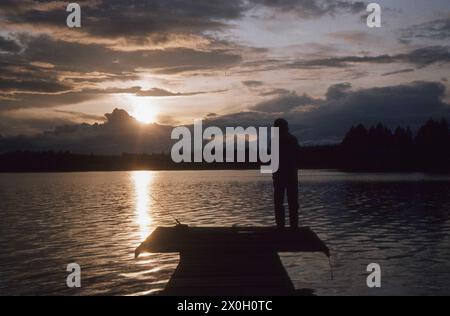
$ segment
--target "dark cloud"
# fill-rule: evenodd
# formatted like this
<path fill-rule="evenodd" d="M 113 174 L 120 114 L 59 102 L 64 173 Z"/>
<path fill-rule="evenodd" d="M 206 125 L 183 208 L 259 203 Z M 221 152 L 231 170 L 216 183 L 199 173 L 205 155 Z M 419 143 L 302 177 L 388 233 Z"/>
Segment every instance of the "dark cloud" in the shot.
<path fill-rule="evenodd" d="M 255 92 L 260 96 L 265 96 L 263 97 L 272 96 L 281 96 L 281 95 L 285 96 L 290 95 L 291 91 L 286 89 L 280 88 L 274 88 L 266 86 L 264 82 L 255 80 L 249 80 L 247 81 L 243 81 L 242 84 L 248 88 L 253 92 Z"/>
<path fill-rule="evenodd" d="M 233 127 L 240 126 L 244 127 L 255 126 L 255 127 L 262 126 L 268 126 L 273 123 L 274 118 L 277 117 L 277 114 L 265 112 L 247 111 L 243 111 L 225 115 L 209 118 L 205 125 L 212 125 L 217 126 L 222 128 L 227 127 Z"/>
<path fill-rule="evenodd" d="M 328 97 L 320 107 L 298 119 L 306 127 L 303 132 L 298 131 L 299 135 L 303 134 L 303 139 L 307 142 L 311 142 L 336 138 L 340 139 L 350 126 L 361 123 L 371 125 L 381 122 L 393 128 L 399 125 L 415 128 L 431 117 L 435 118 L 450 117 L 450 106 L 443 101 L 446 89 L 443 84 L 436 82 L 413 82 L 415 83 L 401 85 L 357 90 L 346 89 L 345 93 L 337 97 Z"/>
<path fill-rule="evenodd" d="M 33 78 L 20 80 L 0 77 L 0 90 L 3 92 L 0 94 L 21 93 L 55 93 L 62 92 L 70 90 L 70 86 L 56 80 L 41 79 L 39 78 L 35 79 Z"/>
<path fill-rule="evenodd" d="M 83 28 L 79 31 L 92 36 L 115 38 L 121 37 L 134 38 L 151 37 L 156 41 L 166 41 L 170 34 L 199 34 L 207 30 L 220 29 L 227 26 L 227 21 L 240 18 L 246 9 L 244 1 L 230 1 L 212 0 L 208 1 L 174 0 L 169 2 L 164 0 L 148 0 L 144 1 L 124 0 L 105 0 L 101 1 L 78 1 L 83 10 Z M 40 1 L 19 1 L 20 5 L 9 1 L 0 7 L 5 15 L 5 20 L 12 24 L 25 24 L 49 27 L 60 27 L 65 24 L 65 10 L 67 5 L 66 1 L 55 1 L 50 5 Z"/>
<path fill-rule="evenodd" d="M 44 94 L 51 95 L 68 92 L 72 90 L 72 85 L 68 82 L 59 79 L 57 73 L 56 73 L 50 69 L 41 68 L 35 65 L 31 62 L 28 63 L 22 62 L 10 56 L 3 58 L 0 62 L 0 98 L 7 97 L 13 101 L 13 99 L 20 100 L 19 94 Z M 0 102 L 0 111 L 6 106 L 1 100 Z M 9 102 L 7 103 L 11 104 L 14 102 Z"/>
<path fill-rule="evenodd" d="M 408 43 L 415 39 L 425 39 L 442 40 L 446 40 L 450 38 L 450 17 L 446 17 L 448 18 L 439 19 L 416 25 L 410 27 L 403 30 L 400 39 L 401 42 Z"/>
<path fill-rule="evenodd" d="M 370 56 L 371 55 L 338 56 L 334 56 L 319 58 L 311 58 L 311 56 L 307 56 L 286 62 L 285 59 L 262 59 L 241 63 L 241 69 L 238 73 L 243 74 L 264 71 L 271 71 L 283 69 L 297 69 L 316 70 L 331 68 L 351 68 L 360 64 L 408 64 L 416 66 L 418 68 L 423 68 L 435 64 L 446 64 L 450 62 L 450 46 L 430 46 L 417 49 L 404 53 L 389 55 L 389 54 Z"/>
<path fill-rule="evenodd" d="M 139 73 L 125 73 L 119 74 L 103 73 L 99 74 L 95 73 L 90 74 L 88 73 L 75 73 L 73 74 L 65 74 L 65 79 L 70 81 L 76 84 L 96 84 L 105 82 L 118 81 L 123 82 L 137 80 L 139 79 Z"/>
<path fill-rule="evenodd" d="M 129 41 L 133 41 L 142 43 L 149 39 L 154 43 L 162 43 L 176 39 L 172 35 L 199 35 L 204 36 L 205 32 L 221 30 L 230 26 L 229 22 L 243 17 L 249 10 L 261 8 L 279 13 L 295 13 L 298 17 L 309 18 L 322 16 L 327 14 L 332 15 L 345 12 L 358 13 L 364 11 L 366 6 L 363 1 L 325 0 L 244 0 L 225 1 L 221 0 L 198 1 L 194 0 L 148 0 L 144 1 L 126 0 L 116 0 L 84 1 L 77 1 L 83 9 L 83 28 L 77 32 L 89 37 L 110 38 L 124 38 Z M 4 16 L 4 22 L 14 25 L 23 25 L 60 28 L 65 22 L 67 2 L 63 1 L 44 2 L 46 1 L 19 0 L 21 1 L 2 1 L 0 9 Z"/>
<path fill-rule="evenodd" d="M 0 112 L 14 109 L 25 108 L 50 108 L 65 105 L 82 103 L 89 100 L 93 100 L 103 98 L 109 95 L 120 94 L 129 94 L 141 97 L 174 97 L 191 96 L 204 94 L 221 93 L 228 91 L 226 90 L 203 91 L 183 92 L 174 92 L 159 88 L 143 89 L 142 87 L 116 88 L 87 88 L 80 90 L 73 90 L 65 91 L 66 86 L 53 86 L 53 82 L 29 82 L 29 92 L 26 92 L 26 82 L 14 82 L 6 80 L 3 82 L 0 78 L 0 88 L 12 86 L 10 88 L 15 90 L 16 94 L 12 95 L 2 94 L 10 97 L 3 100 L 0 99 Z M 61 90 L 61 93 L 52 94 L 51 88 L 57 91 Z M 19 87 L 21 92 L 16 92 Z M 37 93 L 41 91 L 44 93 Z"/>
<path fill-rule="evenodd" d="M 261 96 L 275 96 L 286 95 L 292 92 L 286 89 L 280 88 L 276 88 L 274 89 L 270 89 L 261 91 L 259 94 Z"/>
<path fill-rule="evenodd" d="M 329 100 L 338 100 L 343 98 L 347 95 L 351 88 L 351 84 L 349 83 L 339 83 L 341 84 L 336 84 L 329 87 L 327 92 L 326 95 L 326 99 Z"/>
<path fill-rule="evenodd" d="M 2 57 L 0 64 L 2 76 L 10 68 L 9 72 L 15 75 L 33 72 L 43 72 L 42 68 L 29 66 L 35 63 L 50 65 L 54 75 L 60 72 L 85 73 L 102 73 L 106 79 L 132 79 L 142 69 L 147 69 L 162 73 L 176 73 L 191 70 L 210 70 L 227 68 L 235 65 L 240 62 L 241 56 L 232 53 L 224 49 L 220 49 L 208 51 L 203 51 L 186 48 L 178 48 L 131 51 L 117 51 L 98 44 L 85 44 L 55 40 L 48 36 L 33 37 L 28 35 L 20 34 L 16 38 L 24 48 L 23 53 Z"/>
<path fill-rule="evenodd" d="M 0 55 L 3 53 L 18 53 L 21 51 L 22 47 L 13 39 L 2 37 L 0 35 Z"/>
<path fill-rule="evenodd" d="M 118 154 L 123 152 L 134 153 L 148 153 L 166 151 L 170 150 L 171 141 L 170 136 L 172 128 L 171 127 L 154 124 L 144 125 L 139 123 L 124 110 L 116 109 L 113 112 L 105 115 L 105 122 L 100 124 L 72 124 L 59 126 L 50 131 L 32 136 L 22 136 L 6 137 L 0 138 L 0 151 L 27 150 L 66 150 L 79 153 Z"/>
<path fill-rule="evenodd" d="M 59 117 L 57 118 L 53 117 L 49 118 L 37 117 L 25 117 L 5 116 L 0 111 L 0 152 L 19 149 L 26 150 L 28 145 L 30 149 L 35 148 L 34 140 L 28 136 L 16 136 L 19 135 L 37 135 L 42 133 L 42 131 L 48 131 L 52 130 L 58 126 L 61 126 L 67 124 L 76 124 L 73 117 Z M 17 147 L 22 143 L 23 147 Z M 2 136 L 4 137 L 2 142 Z"/>
<path fill-rule="evenodd" d="M 122 89 L 114 89 L 84 88 L 82 83 L 100 83 L 110 81 L 122 81 L 136 79 L 144 69 L 162 74 L 166 73 L 175 74 L 186 71 L 211 71 L 228 68 L 239 63 L 241 59 L 240 55 L 233 54 L 225 50 L 201 51 L 184 48 L 174 48 L 162 50 L 130 51 L 116 51 L 98 44 L 82 44 L 55 40 L 48 36 L 32 37 L 28 35 L 20 35 L 16 38 L 26 48 L 19 54 L 5 56 L 0 62 L 0 97 L 8 96 L 8 100 L 0 100 L 0 109 L 4 110 L 16 107 L 36 107 L 62 105 L 72 102 L 76 103 L 97 98 L 107 93 L 132 93 L 138 96 L 185 96 L 225 91 L 173 92 L 157 88 L 147 90 L 137 87 Z M 23 94 L 36 94 L 35 98 Z M 14 100 L 9 97 L 14 94 Z"/>
<path fill-rule="evenodd" d="M 235 65 L 240 62 L 241 56 L 232 53 L 226 50 L 221 49 L 210 51 L 203 51 L 185 48 L 177 48 L 131 51 L 117 51 L 98 44 L 84 44 L 54 40 L 47 36 L 42 36 L 38 37 L 24 37 L 22 40 L 28 49 L 20 56 L 20 60 L 27 61 L 43 62 L 55 65 L 55 70 L 73 71 L 82 72 L 92 72 L 94 71 L 117 74 L 121 74 L 127 72 L 133 72 L 139 69 L 149 69 L 157 71 L 160 73 L 178 73 L 186 71 L 213 69 L 219 69 Z"/>
<path fill-rule="evenodd" d="M 366 8 L 366 4 L 362 1 L 350 1 L 328 0 L 330 1 L 322 0 L 251 0 L 251 2 L 257 5 L 275 10 L 282 13 L 296 14 L 298 16 L 304 18 L 310 18 L 319 17 L 325 15 L 334 15 L 339 13 L 348 12 L 355 14 L 363 12 Z"/>
<path fill-rule="evenodd" d="M 413 115 L 427 115 L 433 113 L 434 111 L 443 109 L 445 105 L 442 101 L 445 95 L 446 90 L 445 86 L 437 82 L 413 82 L 415 83 L 393 86 L 364 89 L 353 91 L 348 85 L 345 89 L 341 89 L 342 94 L 338 95 L 328 93 L 325 104 L 330 108 L 335 109 L 345 109 L 346 114 L 354 113 L 354 117 L 371 117 L 388 118 L 404 118 Z M 334 85 L 329 89 L 334 89 Z"/>
<path fill-rule="evenodd" d="M 243 81 L 242 84 L 247 87 L 252 88 L 259 87 L 265 84 L 263 83 L 265 82 L 253 80 L 249 80 L 247 81 Z"/>
<path fill-rule="evenodd" d="M 261 112 L 276 113 L 284 113 L 289 112 L 297 108 L 302 106 L 315 104 L 317 101 L 305 94 L 299 96 L 294 92 L 288 93 L 290 94 L 281 95 L 273 99 L 259 103 L 251 107 L 250 110 Z"/>
<path fill-rule="evenodd" d="M 205 91 L 183 92 L 185 93 L 178 92 L 174 92 L 159 88 L 144 89 L 138 86 L 127 88 L 117 88 L 95 89 L 85 89 L 79 93 L 98 94 L 132 94 L 136 96 L 147 97 L 167 97 L 190 96 L 213 93 L 220 93 L 228 91 L 226 90 Z"/>
<path fill-rule="evenodd" d="M 59 113 L 68 115 L 69 116 L 78 120 L 91 121 L 101 122 L 105 120 L 105 117 L 103 116 L 96 115 L 80 112 L 75 111 L 59 110 L 54 110 L 55 113 Z"/>
<path fill-rule="evenodd" d="M 33 93 L 20 93 L 10 97 L 7 95 L 3 95 L 3 101 L 0 97 L 0 112 L 28 108 L 50 108 L 67 105 L 75 105 L 87 101 L 91 101 L 105 97 L 105 94 L 95 93 L 82 93 L 79 91 L 71 91 L 58 94 L 51 94 L 45 93 L 41 94 Z"/>
<path fill-rule="evenodd" d="M 228 90 L 197 91 L 187 92 L 175 92 L 159 88 L 144 89 L 140 87 L 120 88 L 86 88 L 80 90 L 71 86 L 66 85 L 56 81 L 35 79 L 37 80 L 24 80 L 20 81 L 0 78 L 0 112 L 20 109 L 25 108 L 50 108 L 68 105 L 73 105 L 88 101 L 104 98 L 117 94 L 129 94 L 140 97 L 184 97 L 205 94 L 222 93 Z"/>
<path fill-rule="evenodd" d="M 391 127 L 401 126 L 410 126 L 414 129 L 430 118 L 438 119 L 444 117 L 450 120 L 450 105 L 444 102 L 446 88 L 441 82 L 414 82 L 409 84 L 356 90 L 352 89 L 350 84 L 344 83 L 334 85 L 329 88 L 325 98 L 312 100 L 316 106 L 305 112 L 294 111 L 296 102 L 285 102 L 284 98 L 277 97 L 264 103 L 272 105 L 262 112 L 254 109 L 248 112 L 235 113 L 217 118 L 210 124 L 221 124 L 218 126 L 227 126 L 231 121 L 233 126 L 266 126 L 272 123 L 275 118 L 282 116 L 289 120 L 293 132 L 303 144 L 311 144 L 339 142 L 351 126 L 361 123 L 371 125 L 381 122 Z M 296 99 L 292 95 L 289 99 Z"/>
<path fill-rule="evenodd" d="M 389 72 L 381 74 L 383 75 L 381 76 L 389 76 L 393 75 L 406 73 L 410 73 L 416 71 L 413 69 L 409 68 L 407 69 L 403 69 Z"/>
<path fill-rule="evenodd" d="M 418 67 L 423 67 L 438 63 L 446 63 L 450 62 L 450 47 L 446 46 L 431 46 L 433 47 L 428 47 L 417 49 L 407 53 L 392 55 L 364 56 L 353 56 L 335 57 L 307 60 L 300 60 L 287 64 L 287 67 L 300 69 L 330 67 L 348 67 L 353 64 L 362 63 L 385 64 L 398 63 L 406 63 L 415 65 Z"/>
<path fill-rule="evenodd" d="M 433 46 L 429 47 L 421 48 L 405 54 L 394 55 L 393 58 L 400 62 L 403 62 L 417 65 L 419 67 L 424 67 L 433 64 L 442 64 L 450 62 L 450 46 Z"/>
<path fill-rule="evenodd" d="M 226 21 L 236 19 L 241 17 L 244 9 L 243 1 L 225 1 L 217 0 L 205 1 L 177 0 L 169 2 L 165 1 L 142 1 L 137 3 L 134 1 L 113 0 L 111 1 L 105 1 L 99 6 L 98 11 L 95 9 L 87 13 L 88 15 L 86 26 L 89 32 L 101 36 L 142 36 L 149 33 L 157 35 L 160 41 L 164 41 L 165 37 L 160 34 L 179 33 L 200 33 L 206 30 L 220 29 L 226 26 Z M 98 12 L 102 12 L 102 18 L 98 19 Z"/>

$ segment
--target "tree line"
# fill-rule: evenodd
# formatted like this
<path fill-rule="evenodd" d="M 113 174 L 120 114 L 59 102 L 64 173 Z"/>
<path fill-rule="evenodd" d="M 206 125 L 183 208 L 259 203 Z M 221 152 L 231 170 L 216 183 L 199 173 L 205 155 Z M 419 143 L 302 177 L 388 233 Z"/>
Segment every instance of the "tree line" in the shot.
<path fill-rule="evenodd" d="M 398 127 L 392 130 L 382 124 L 366 128 L 363 124 L 351 127 L 340 144 L 325 146 L 317 146 L 301 147 L 299 158 L 299 169 L 337 169 L 351 171 L 419 171 L 450 172 L 450 132 L 448 122 L 444 120 L 437 121 L 430 120 L 420 127 L 415 135 L 409 127 Z M 44 152 L 17 151 L 0 155 L 0 172 L 48 172 L 71 171 L 108 171 L 131 170 L 149 170 L 226 169 L 256 169 L 260 167 L 260 163 L 185 163 L 177 164 L 172 161 L 170 154 L 165 153 L 155 154 L 130 154 L 124 153 L 120 155 L 86 155 L 63 152 L 48 151 Z"/>
<path fill-rule="evenodd" d="M 443 119 L 439 121 L 431 119 L 420 127 L 415 136 L 409 127 L 398 127 L 392 130 L 382 124 L 367 128 L 361 124 L 350 129 L 344 138 L 341 144 L 333 146 L 323 146 L 304 148 L 299 164 L 303 168 L 329 168 L 356 171 L 427 171 L 446 172 L 450 171 L 450 132 L 448 122 Z"/>

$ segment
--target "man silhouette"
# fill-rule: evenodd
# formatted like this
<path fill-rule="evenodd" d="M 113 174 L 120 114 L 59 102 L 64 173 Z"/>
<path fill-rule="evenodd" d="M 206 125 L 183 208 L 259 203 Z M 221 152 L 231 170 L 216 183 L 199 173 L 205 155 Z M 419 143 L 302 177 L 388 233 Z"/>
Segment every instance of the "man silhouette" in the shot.
<path fill-rule="evenodd" d="M 288 122 L 282 118 L 275 120 L 274 127 L 279 127 L 279 152 L 280 162 L 278 171 L 273 174 L 274 194 L 275 214 L 276 224 L 278 229 L 284 229 L 285 225 L 285 214 L 284 203 L 285 191 L 287 194 L 289 212 L 290 226 L 294 229 L 298 228 L 298 212 L 299 208 L 298 197 L 298 171 L 299 145 L 296 137 L 289 133 L 289 129 Z"/>

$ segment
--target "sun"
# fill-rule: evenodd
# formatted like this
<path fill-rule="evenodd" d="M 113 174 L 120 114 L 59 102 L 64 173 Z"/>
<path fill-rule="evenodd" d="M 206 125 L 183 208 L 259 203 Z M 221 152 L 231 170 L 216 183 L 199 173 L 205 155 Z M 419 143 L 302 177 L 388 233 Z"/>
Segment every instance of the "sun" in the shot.
<path fill-rule="evenodd" d="M 134 118 L 140 122 L 145 124 L 149 124 L 155 122 L 157 113 L 155 111 L 150 105 L 145 105 L 139 104 L 141 105 L 135 105 L 131 114 Z"/>

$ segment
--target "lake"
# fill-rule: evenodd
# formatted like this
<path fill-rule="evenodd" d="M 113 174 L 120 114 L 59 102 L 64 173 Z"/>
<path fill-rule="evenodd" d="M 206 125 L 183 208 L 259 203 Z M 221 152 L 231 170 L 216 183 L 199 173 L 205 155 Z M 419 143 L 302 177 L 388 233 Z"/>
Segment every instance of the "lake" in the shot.
<path fill-rule="evenodd" d="M 256 171 L 154 171 L 76 173 L 0 174 L 0 295 L 141 295 L 158 293 L 166 284 L 178 263 L 178 254 L 149 254 L 134 260 L 134 250 L 158 225 L 173 225 L 176 219 L 192 226 L 261 226 L 274 225 L 271 178 Z M 317 295 L 450 295 L 450 176 L 425 174 L 374 174 L 303 170 L 299 172 L 300 186 L 300 223 L 313 229 L 331 250 L 334 277 L 331 281 L 328 260 L 323 254 L 281 254 L 282 260 L 297 289 L 313 289 Z M 73 262 L 81 266 L 82 288 L 72 289 L 66 287 L 66 265 Z M 369 289 L 366 284 L 366 267 L 371 263 L 379 263 L 382 273 L 381 289 Z"/>

